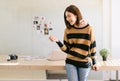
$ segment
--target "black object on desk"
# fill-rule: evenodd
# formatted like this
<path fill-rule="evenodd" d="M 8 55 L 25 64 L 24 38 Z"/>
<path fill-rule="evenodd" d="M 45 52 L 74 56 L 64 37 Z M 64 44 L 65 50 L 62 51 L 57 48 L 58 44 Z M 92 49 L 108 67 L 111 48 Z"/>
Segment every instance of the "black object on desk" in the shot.
<path fill-rule="evenodd" d="M 7 61 L 16 60 L 18 59 L 18 56 L 14 54 L 10 54 L 9 56 L 8 54 L 8 58 Z"/>

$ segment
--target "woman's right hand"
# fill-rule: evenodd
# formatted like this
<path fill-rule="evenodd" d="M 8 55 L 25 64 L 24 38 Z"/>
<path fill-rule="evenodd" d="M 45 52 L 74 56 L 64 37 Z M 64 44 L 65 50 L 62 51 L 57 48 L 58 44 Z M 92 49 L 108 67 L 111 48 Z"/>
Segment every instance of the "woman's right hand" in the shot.
<path fill-rule="evenodd" d="M 49 39 L 53 42 L 58 42 L 59 40 L 54 36 L 50 36 Z"/>

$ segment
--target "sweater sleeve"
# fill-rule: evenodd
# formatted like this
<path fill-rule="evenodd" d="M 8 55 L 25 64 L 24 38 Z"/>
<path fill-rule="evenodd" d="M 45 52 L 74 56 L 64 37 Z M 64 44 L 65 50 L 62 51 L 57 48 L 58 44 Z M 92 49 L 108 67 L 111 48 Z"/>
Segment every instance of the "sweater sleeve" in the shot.
<path fill-rule="evenodd" d="M 68 44 L 67 35 L 66 37 L 67 34 L 65 29 L 64 34 L 64 41 L 63 39 L 64 44 L 60 41 L 56 42 L 62 51 L 66 52 L 66 54 L 69 49 L 70 51 L 70 45 Z"/>
<path fill-rule="evenodd" d="M 64 37 L 64 42 L 63 40 L 64 44 L 60 41 L 56 42 L 62 51 L 66 53 L 67 54 L 69 54 L 76 57 L 84 59 L 88 56 L 82 55 L 80 54 L 71 50 L 71 46 L 72 47 L 69 43 L 68 39 L 67 38 L 67 34 L 65 30 Z"/>
<path fill-rule="evenodd" d="M 91 40 L 90 49 L 91 57 L 93 65 L 96 64 L 96 44 L 94 32 L 93 28 L 92 27 L 90 32 Z"/>

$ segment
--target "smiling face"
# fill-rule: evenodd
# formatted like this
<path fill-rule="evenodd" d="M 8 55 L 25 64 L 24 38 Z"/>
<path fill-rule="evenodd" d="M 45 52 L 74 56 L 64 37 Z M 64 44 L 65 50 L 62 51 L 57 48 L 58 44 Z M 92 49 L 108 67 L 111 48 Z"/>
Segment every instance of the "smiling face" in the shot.
<path fill-rule="evenodd" d="M 69 25 L 75 25 L 76 24 L 77 16 L 70 12 L 66 11 L 65 16 L 66 16 L 66 20 L 71 24 Z"/>
<path fill-rule="evenodd" d="M 79 9 L 74 5 L 71 5 L 67 7 L 64 12 L 64 18 L 65 24 L 68 29 L 73 28 L 70 26 L 79 26 L 80 24 L 80 20 L 82 19 L 82 15 Z"/>

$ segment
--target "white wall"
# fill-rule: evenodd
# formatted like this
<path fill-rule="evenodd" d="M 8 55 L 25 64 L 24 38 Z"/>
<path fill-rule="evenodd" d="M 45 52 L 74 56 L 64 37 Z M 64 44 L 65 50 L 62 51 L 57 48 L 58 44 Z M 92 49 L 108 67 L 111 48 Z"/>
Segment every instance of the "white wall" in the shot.
<path fill-rule="evenodd" d="M 120 21 L 120 10 L 118 8 L 120 7 L 119 3 L 120 5 L 120 1 L 118 0 L 112 0 L 112 8 L 111 6 L 112 12 L 112 22 L 111 35 L 111 41 L 112 47 L 111 45 L 112 49 L 112 57 L 115 58 L 119 59 L 120 57 L 120 53 L 119 55 L 120 49 L 120 36 L 119 38 L 120 33 L 120 29 L 119 25 Z M 112 78 L 111 76 L 111 79 L 116 79 L 115 73 L 116 75 L 115 71 L 112 71 L 111 74 Z M 119 74 L 118 77 L 120 80 L 120 76 Z M 118 73 L 120 74 L 120 72 Z"/>
<path fill-rule="evenodd" d="M 120 56 L 119 52 L 120 48 L 120 36 L 119 38 L 120 33 L 120 29 L 119 25 L 120 21 L 119 23 L 120 19 L 120 12 L 119 8 L 118 10 L 120 1 L 118 0 L 112 0 L 112 54 L 114 55 L 111 55 L 115 58 L 119 58 Z"/>
<path fill-rule="evenodd" d="M 63 14 L 65 9 L 68 5 L 73 4 L 77 5 L 80 9 L 82 13 L 84 18 L 94 27 L 95 31 L 96 38 L 97 44 L 97 50 L 98 50 L 103 47 L 103 30 L 103 17 L 102 7 L 103 5 L 102 0 L 93 0 L 91 1 L 85 0 L 44 0 L 0 0 L 0 54 L 9 54 L 13 53 L 15 54 L 32 55 L 36 55 L 47 56 L 51 50 L 58 49 L 60 48 L 57 45 L 57 44 L 50 42 L 48 39 L 49 36 L 46 36 L 39 34 L 34 30 L 33 25 L 33 20 L 34 16 L 43 16 L 52 21 L 53 25 L 53 31 L 49 34 L 52 34 L 56 36 L 62 41 L 63 39 L 63 35 L 65 27 L 64 22 Z M 96 72 L 92 72 L 90 75 L 90 79 L 92 76 L 92 79 L 100 79 L 101 77 L 101 71 L 100 73 L 98 72 L 99 75 L 95 77 L 93 76 L 96 75 Z M 99 56 L 98 52 L 97 53 Z M 19 76 L 18 79 L 20 76 L 19 74 Z"/>
<path fill-rule="evenodd" d="M 58 47 L 55 43 L 51 43 L 48 39 L 48 36 L 43 36 L 36 33 L 36 31 L 34 31 L 33 26 L 32 19 L 33 21 L 34 16 L 43 16 L 52 21 L 53 25 L 53 31 L 50 33 L 53 34 L 56 36 L 62 41 L 64 28 L 65 28 L 63 15 L 64 10 L 68 5 L 73 4 L 77 5 L 80 9 L 83 14 L 84 18 L 87 19 L 90 24 L 94 27 L 96 35 L 97 43 L 97 47 L 98 49 L 102 47 L 102 5 L 102 1 L 100 0 L 94 0 L 90 1 L 86 0 L 74 0 L 76 1 L 70 0 L 59 0 L 61 1 L 55 0 L 50 0 L 52 1 L 44 0 L 0 0 L 0 22 L 0 54 L 9 54 L 11 53 L 20 54 L 39 55 L 46 56 L 51 50 L 59 48 Z"/>

